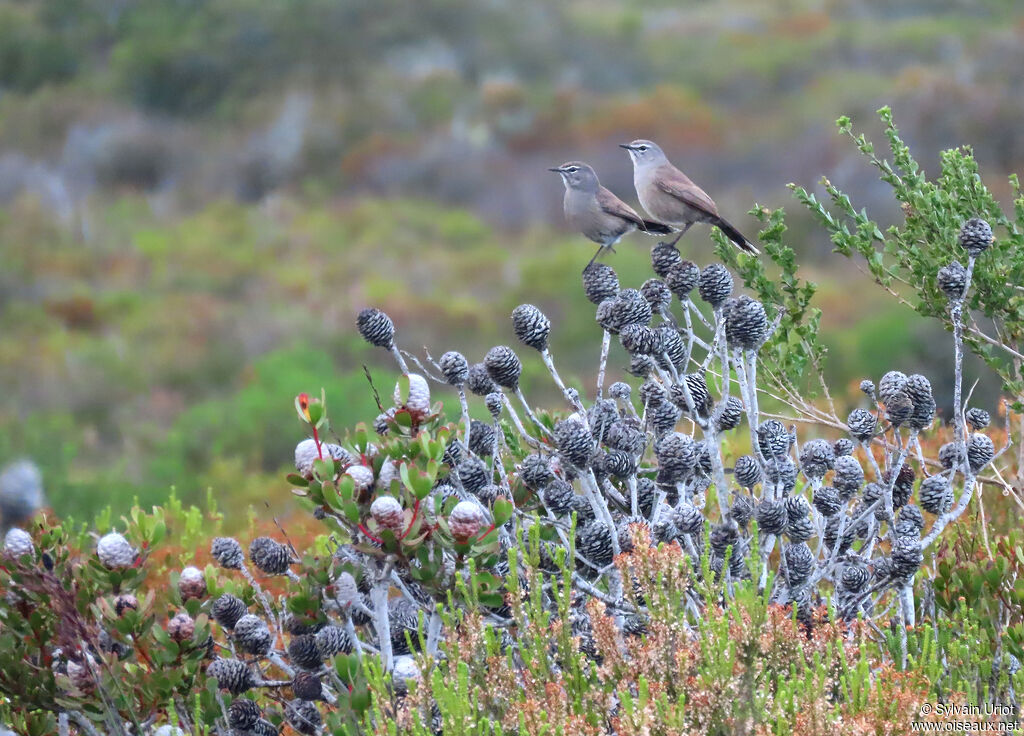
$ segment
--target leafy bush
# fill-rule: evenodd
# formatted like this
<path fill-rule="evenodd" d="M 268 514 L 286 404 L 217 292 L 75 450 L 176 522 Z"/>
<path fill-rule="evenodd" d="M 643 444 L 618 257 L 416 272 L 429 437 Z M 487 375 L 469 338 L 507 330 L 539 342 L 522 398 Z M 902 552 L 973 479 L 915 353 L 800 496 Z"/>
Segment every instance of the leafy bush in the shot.
<path fill-rule="evenodd" d="M 851 412 L 838 439 L 804 438 L 763 409 L 758 370 L 768 366 L 793 377 L 815 361 L 816 318 L 782 238 L 781 214 L 766 213 L 762 242 L 784 274 L 781 291 L 742 256 L 738 266 L 767 304 L 734 292 L 733 276 L 721 263 L 698 268 L 665 243 L 652 248 L 653 277 L 637 289 L 621 288 L 615 270 L 597 263 L 583 271 L 584 294 L 595 305 L 601 343 L 594 401 L 563 382 L 548 345 L 553 323 L 535 306 L 522 304 L 512 312 L 513 333 L 540 361 L 566 403 L 563 411 L 541 411 L 529 403 L 522 384 L 523 362 L 511 347 L 495 346 L 476 364 L 455 351 L 420 357 L 399 349 L 392 319 L 376 308 L 360 311 L 355 323 L 364 340 L 391 353 L 403 372 L 388 406 L 373 387 L 380 415 L 336 441 L 325 396 L 297 395 L 295 409 L 310 436 L 298 444 L 288 484 L 324 532 L 297 548 L 283 528 L 253 539 L 246 552 L 233 537 L 215 537 L 206 555 L 155 558 L 170 529 L 167 512 L 131 512 L 118 533 L 102 518 L 94 553 L 87 534 L 52 522 L 8 533 L 0 582 L 7 594 L 0 609 L 2 716 L 24 733 L 169 731 L 271 733 L 285 723 L 299 733 L 487 733 L 601 732 L 812 733 L 842 728 L 863 734 L 905 729 L 927 698 L 958 696 L 1005 702 L 1021 683 L 1020 566 L 1000 563 L 983 572 L 985 589 L 973 585 L 968 555 L 941 550 L 1000 456 L 987 411 L 956 411 L 952 440 L 937 448 L 934 398 L 927 378 L 893 371 L 861 385 L 869 405 Z M 943 277 L 954 329 L 956 405 L 961 407 L 963 307 L 971 292 L 970 267 L 997 254 L 979 221 L 970 220 L 961 233 L 970 268 Z M 608 375 L 612 336 L 624 350 L 640 388 Z M 455 393 L 461 410 L 445 417 L 431 393 L 431 381 Z M 177 510 L 170 517 L 186 516 L 185 545 L 194 545 L 200 513 Z M 1022 555 L 1015 537 L 996 541 L 1005 554 Z M 789 363 L 782 330 L 806 362 Z M 740 435 L 749 439 L 749 454 L 734 456 Z M 953 592 L 966 576 L 970 599 Z M 26 688 L 29 672 L 42 679 L 39 688 Z M 470 397 L 487 412 L 470 415 Z"/>

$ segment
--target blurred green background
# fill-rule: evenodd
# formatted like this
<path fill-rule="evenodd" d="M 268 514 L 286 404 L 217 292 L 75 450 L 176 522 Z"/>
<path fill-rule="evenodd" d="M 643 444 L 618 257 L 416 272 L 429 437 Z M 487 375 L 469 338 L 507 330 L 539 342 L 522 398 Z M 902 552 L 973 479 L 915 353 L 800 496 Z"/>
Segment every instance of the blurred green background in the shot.
<path fill-rule="evenodd" d="M 563 373 L 591 379 L 600 339 L 578 281 L 592 245 L 561 227 L 561 183 L 544 169 L 571 158 L 590 161 L 611 189 L 634 203 L 629 161 L 615 143 L 653 137 L 741 229 L 752 233 L 751 205 L 786 206 L 805 276 L 819 282 L 829 373 L 839 397 L 853 398 L 855 381 L 894 368 L 928 371 L 950 351 L 940 331 L 884 297 L 797 210 L 784 184 L 813 185 L 822 174 L 869 206 L 875 217 L 898 218 L 884 188 L 832 123 L 842 113 L 871 134 L 876 107 L 889 103 L 915 155 L 929 167 L 940 149 L 970 142 L 997 197 L 1006 194 L 1006 176 L 1024 163 L 1024 6 L 1017 0 L 708 0 L 648 2 L 584 0 L 0 0 L 0 465 L 26 455 L 40 465 L 52 507 L 81 516 L 109 503 L 122 512 L 136 495 L 146 505 L 164 499 L 171 484 L 188 501 L 212 487 L 223 502 L 287 504 L 288 491 L 280 479 L 302 432 L 291 408 L 295 393 L 325 388 L 335 427 L 373 419 L 377 412 L 361 366 L 368 364 L 382 393 L 389 391 L 396 374 L 386 355 L 362 345 L 352 325 L 357 309 L 373 304 L 390 312 L 406 350 L 461 350 L 476 361 L 492 343 L 513 341 L 507 314 L 522 300 L 539 304 L 556 323 L 551 346 Z M 611 258 L 626 286 L 647 279 L 647 239 L 636 235 Z M 712 259 L 706 228 L 696 228 L 683 242 L 683 250 L 701 265 Z M 539 399 L 550 394 L 534 365 L 526 391 Z M 627 361 L 613 350 L 613 380 Z M 940 395 L 945 376 L 932 376 Z"/>

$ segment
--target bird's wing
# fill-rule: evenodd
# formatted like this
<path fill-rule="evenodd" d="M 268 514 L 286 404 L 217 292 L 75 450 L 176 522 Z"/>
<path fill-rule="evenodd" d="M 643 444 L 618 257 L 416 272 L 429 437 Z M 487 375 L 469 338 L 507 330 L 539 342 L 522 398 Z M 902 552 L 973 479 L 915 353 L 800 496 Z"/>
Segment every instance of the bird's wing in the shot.
<path fill-rule="evenodd" d="M 718 216 L 717 208 L 713 200 L 699 187 L 690 180 L 683 172 L 671 165 L 662 165 L 657 171 L 654 181 L 657 187 L 667 194 L 680 200 L 690 206 L 713 216 Z"/>
<path fill-rule="evenodd" d="M 628 205 L 621 200 L 609 190 L 601 186 L 596 196 L 599 207 L 606 213 L 629 221 L 635 224 L 639 229 L 646 229 L 644 220 Z"/>

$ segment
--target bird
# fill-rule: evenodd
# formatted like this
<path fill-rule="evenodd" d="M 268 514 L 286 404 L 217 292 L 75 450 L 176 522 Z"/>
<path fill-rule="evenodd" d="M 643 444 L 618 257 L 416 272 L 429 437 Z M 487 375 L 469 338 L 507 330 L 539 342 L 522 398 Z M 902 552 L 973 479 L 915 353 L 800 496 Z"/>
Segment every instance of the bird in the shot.
<path fill-rule="evenodd" d="M 673 229 L 661 223 L 643 219 L 638 213 L 601 184 L 592 166 L 582 162 L 572 161 L 548 170 L 560 174 L 565 187 L 563 206 L 566 219 L 570 225 L 599 246 L 588 266 L 606 249 L 614 252 L 613 246 L 625 235 L 636 230 L 661 235 L 670 235 Z"/>
<path fill-rule="evenodd" d="M 649 215 L 679 231 L 671 245 L 675 245 L 695 222 L 714 224 L 740 249 L 758 255 L 758 249 L 731 224 L 720 215 L 713 200 L 681 171 L 670 162 L 661 148 L 651 140 L 637 139 L 628 144 L 620 144 L 630 155 L 634 172 L 634 184 L 639 201 Z"/>

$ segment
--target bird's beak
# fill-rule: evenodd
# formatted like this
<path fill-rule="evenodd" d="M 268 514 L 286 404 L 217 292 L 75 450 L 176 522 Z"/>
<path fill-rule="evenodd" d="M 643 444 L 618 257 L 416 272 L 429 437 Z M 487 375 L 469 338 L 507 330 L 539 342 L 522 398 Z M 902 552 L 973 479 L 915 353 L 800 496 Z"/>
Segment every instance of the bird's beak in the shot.
<path fill-rule="evenodd" d="M 564 172 L 564 169 L 561 167 L 554 167 L 547 169 L 550 171 L 556 173 L 560 173 L 560 174 Z"/>
<path fill-rule="evenodd" d="M 622 148 L 626 150 L 633 150 L 633 146 L 630 144 L 618 144 L 620 148 Z"/>

